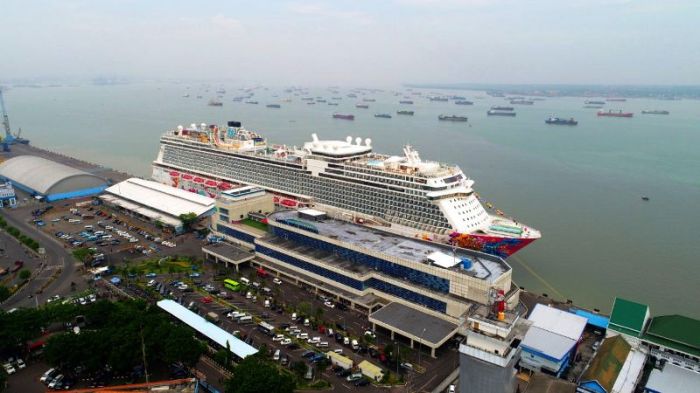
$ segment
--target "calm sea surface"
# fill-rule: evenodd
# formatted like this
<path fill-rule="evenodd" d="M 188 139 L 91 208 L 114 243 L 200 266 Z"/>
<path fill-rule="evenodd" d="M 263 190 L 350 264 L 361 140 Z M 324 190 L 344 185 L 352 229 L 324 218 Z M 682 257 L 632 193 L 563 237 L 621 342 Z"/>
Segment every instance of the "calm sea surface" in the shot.
<path fill-rule="evenodd" d="M 215 95 L 216 85 L 209 92 L 197 85 L 134 84 L 114 86 L 88 86 L 44 88 L 17 88 L 4 92 L 13 128 L 21 127 L 32 144 L 149 178 L 161 133 L 180 124 L 201 123 L 225 124 L 226 120 L 240 120 L 248 128 L 265 134 L 270 142 L 301 145 L 314 132 L 322 138 L 371 137 L 376 151 L 400 155 L 402 144 L 412 144 L 424 158 L 457 164 L 474 180 L 483 201 L 542 231 L 543 238 L 509 259 L 517 283 L 527 289 L 573 300 L 581 305 L 609 310 L 614 295 L 649 303 L 656 314 L 680 313 L 700 318 L 700 102 L 637 99 L 608 103 L 605 107 L 635 112 L 634 118 L 596 118 L 595 109 L 583 109 L 584 98 L 549 98 L 532 106 L 516 106 L 517 118 L 486 117 L 486 110 L 493 105 L 508 105 L 502 98 L 491 98 L 480 92 L 461 91 L 451 92 L 476 102 L 474 106 L 461 106 L 414 97 L 415 105 L 398 105 L 400 98 L 387 91 L 364 95 L 376 99 L 367 110 L 353 107 L 362 98 L 348 98 L 346 88 L 334 95 L 325 89 L 310 89 L 310 96 L 331 100 L 331 96 L 343 96 L 338 107 L 320 103 L 312 106 L 281 89 L 254 90 L 259 105 L 232 102 L 232 98 L 243 93 L 228 85 L 223 107 L 208 107 L 207 100 Z M 575 127 L 544 125 L 544 119 L 551 115 L 576 118 L 580 124 Z M 438 114 L 468 115 L 469 124 L 437 121 Z M 356 121 L 333 120 L 332 112 L 355 113 Z M 663 109 L 671 111 L 670 116 L 642 115 L 642 109 Z M 415 117 L 395 115 L 397 109 L 415 110 Z M 392 113 L 393 119 L 373 118 L 375 113 Z M 281 103 L 282 109 L 265 108 L 267 103 Z M 641 200 L 642 194 L 651 197 L 647 203 Z M 289 96 L 293 102 L 281 102 Z"/>

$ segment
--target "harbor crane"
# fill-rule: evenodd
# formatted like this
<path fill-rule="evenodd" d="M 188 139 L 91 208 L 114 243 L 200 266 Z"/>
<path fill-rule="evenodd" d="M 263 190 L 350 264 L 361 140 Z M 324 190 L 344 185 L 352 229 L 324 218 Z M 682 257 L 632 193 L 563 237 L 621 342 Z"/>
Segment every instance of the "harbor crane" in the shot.
<path fill-rule="evenodd" d="M 14 135 L 12 134 L 9 119 L 4 101 L 3 95 L 3 91 L 4 90 L 0 89 L 0 109 L 2 113 L 2 122 L 5 133 L 5 136 L 2 142 L 3 150 L 5 151 L 9 151 L 9 145 L 18 143 L 27 144 L 30 142 L 26 139 L 21 138 L 21 129 Z"/>

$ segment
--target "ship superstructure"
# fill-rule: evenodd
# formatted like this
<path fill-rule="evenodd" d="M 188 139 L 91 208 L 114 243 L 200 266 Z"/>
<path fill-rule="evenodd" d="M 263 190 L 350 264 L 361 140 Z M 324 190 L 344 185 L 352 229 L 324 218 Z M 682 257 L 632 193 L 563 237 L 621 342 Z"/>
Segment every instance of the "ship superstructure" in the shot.
<path fill-rule="evenodd" d="M 510 255 L 539 237 L 540 232 L 508 218 L 490 214 L 481 204 L 473 188 L 474 181 L 468 178 L 459 167 L 422 159 L 413 147 L 405 145 L 402 156 L 380 154 L 373 151 L 370 139 L 320 140 L 315 133 L 301 148 L 269 144 L 261 135 L 245 129 L 237 122 L 229 122 L 227 128 L 204 124 L 178 128 L 163 134 L 159 153 L 153 164 L 153 178 L 163 183 L 216 197 L 220 191 L 231 188 L 233 183 L 259 186 L 275 194 L 277 203 L 291 207 L 305 204 L 322 206 L 333 209 L 356 222 L 376 226 L 388 231 L 435 241 L 446 242 L 503 256 Z"/>

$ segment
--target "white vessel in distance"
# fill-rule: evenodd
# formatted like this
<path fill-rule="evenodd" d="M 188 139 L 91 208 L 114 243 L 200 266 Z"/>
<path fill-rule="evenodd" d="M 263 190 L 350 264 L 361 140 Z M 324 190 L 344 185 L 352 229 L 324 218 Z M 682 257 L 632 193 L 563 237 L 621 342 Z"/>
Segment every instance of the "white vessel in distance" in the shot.
<path fill-rule="evenodd" d="M 315 133 L 301 148 L 282 145 L 269 145 L 261 135 L 243 128 L 239 122 L 230 121 L 227 127 L 204 124 L 178 127 L 162 135 L 158 156 L 153 163 L 153 179 L 166 184 L 216 197 L 218 193 L 239 184 L 259 186 L 274 194 L 276 203 L 290 207 L 304 204 L 330 208 L 345 213 L 355 221 L 389 231 L 413 236 L 432 241 L 447 242 L 505 257 L 512 254 L 541 236 L 539 231 L 504 216 L 501 211 L 491 215 L 480 202 L 473 188 L 474 183 L 457 166 L 423 160 L 411 146 L 404 147 L 402 156 L 380 154 L 373 151 L 370 139 L 320 140 Z"/>

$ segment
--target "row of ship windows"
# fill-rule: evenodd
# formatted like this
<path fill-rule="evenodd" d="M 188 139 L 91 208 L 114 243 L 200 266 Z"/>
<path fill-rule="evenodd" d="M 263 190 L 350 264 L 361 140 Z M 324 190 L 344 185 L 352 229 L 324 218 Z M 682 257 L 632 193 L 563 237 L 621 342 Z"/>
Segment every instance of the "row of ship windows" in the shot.
<path fill-rule="evenodd" d="M 218 161 L 214 162 L 214 158 L 198 152 L 185 155 L 176 150 L 171 150 L 166 146 L 164 159 L 168 162 L 184 162 L 188 165 L 202 167 L 208 172 L 214 173 L 220 176 L 229 177 L 283 190 L 294 190 L 298 193 L 315 196 L 319 202 L 335 205 L 342 208 L 350 209 L 371 215 L 392 219 L 394 217 L 386 217 L 386 212 L 392 207 L 402 212 L 399 219 L 409 220 L 414 222 L 444 227 L 448 225 L 447 221 L 434 204 L 415 198 L 407 198 L 379 192 L 370 189 L 363 192 L 367 187 L 354 185 L 350 187 L 321 178 L 305 178 L 303 182 L 298 180 L 299 173 L 289 170 L 288 176 L 280 175 L 284 168 L 273 168 L 259 164 L 243 165 L 239 160 L 229 159 L 230 165 Z M 368 204 L 367 194 L 377 197 Z M 351 201 L 350 195 L 357 196 L 357 201 Z M 255 174 L 255 177 L 246 174 Z"/>

